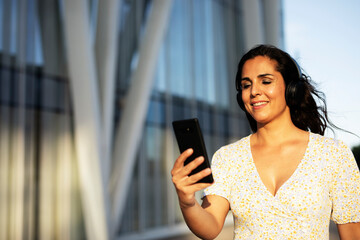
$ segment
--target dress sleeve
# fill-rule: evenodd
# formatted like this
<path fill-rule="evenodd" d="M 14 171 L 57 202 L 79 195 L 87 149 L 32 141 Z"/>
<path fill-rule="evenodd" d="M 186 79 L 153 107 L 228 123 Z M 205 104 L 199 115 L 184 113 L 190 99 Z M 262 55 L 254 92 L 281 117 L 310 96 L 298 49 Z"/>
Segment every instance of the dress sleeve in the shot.
<path fill-rule="evenodd" d="M 209 187 L 204 190 L 204 196 L 209 195 L 217 195 L 223 197 L 228 200 L 229 200 L 231 188 L 230 178 L 229 174 L 230 170 L 229 165 L 227 161 L 227 159 L 222 158 L 221 149 L 220 148 L 214 155 L 212 159 L 211 167 L 214 180 L 214 183 Z"/>
<path fill-rule="evenodd" d="M 335 148 L 335 165 L 332 171 L 332 179 L 330 193 L 330 197 L 332 201 L 332 209 L 331 218 L 334 222 L 338 224 L 342 224 L 354 222 L 360 222 L 360 176 L 359 169 L 356 162 L 354 157 L 351 151 L 344 143 L 340 142 L 338 148 Z"/>

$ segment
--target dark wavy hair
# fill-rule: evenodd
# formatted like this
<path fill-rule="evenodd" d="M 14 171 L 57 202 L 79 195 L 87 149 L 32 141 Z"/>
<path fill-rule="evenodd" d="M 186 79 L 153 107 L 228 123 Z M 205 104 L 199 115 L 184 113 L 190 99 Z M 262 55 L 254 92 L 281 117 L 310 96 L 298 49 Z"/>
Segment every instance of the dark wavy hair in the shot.
<path fill-rule="evenodd" d="M 245 109 L 241 94 L 241 79 L 243 66 L 245 62 L 258 56 L 264 56 L 277 62 L 276 70 L 280 72 L 285 82 L 286 89 L 285 94 L 286 103 L 290 110 L 291 119 L 295 126 L 303 130 L 324 135 L 325 130 L 329 125 L 336 128 L 328 119 L 327 107 L 324 95 L 323 93 L 315 89 L 314 85 L 309 77 L 302 73 L 301 69 L 293 58 L 287 53 L 271 45 L 258 45 L 246 53 L 241 59 L 238 65 L 238 69 L 236 77 L 237 100 L 241 109 L 245 112 L 251 128 L 253 132 L 257 132 L 257 123 Z"/>

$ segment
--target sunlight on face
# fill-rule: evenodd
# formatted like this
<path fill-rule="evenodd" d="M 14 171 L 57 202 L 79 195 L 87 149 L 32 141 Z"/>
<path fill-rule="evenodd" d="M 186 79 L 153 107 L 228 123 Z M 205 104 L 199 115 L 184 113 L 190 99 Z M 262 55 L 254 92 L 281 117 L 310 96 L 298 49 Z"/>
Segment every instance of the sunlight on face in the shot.
<path fill-rule="evenodd" d="M 246 111 L 253 117 L 258 124 L 263 125 L 278 119 L 285 119 L 282 117 L 290 118 L 290 111 L 286 104 L 285 95 L 285 84 L 281 73 L 276 70 L 277 62 L 261 55 L 256 57 L 246 61 L 243 67 L 242 72 L 241 84 L 242 92 L 242 99 L 244 103 Z"/>

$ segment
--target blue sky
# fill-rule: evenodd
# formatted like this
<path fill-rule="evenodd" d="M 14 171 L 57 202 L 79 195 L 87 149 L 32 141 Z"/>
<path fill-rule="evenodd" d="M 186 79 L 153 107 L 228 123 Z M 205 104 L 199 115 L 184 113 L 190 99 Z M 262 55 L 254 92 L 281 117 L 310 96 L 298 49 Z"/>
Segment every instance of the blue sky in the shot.
<path fill-rule="evenodd" d="M 360 76 L 359 72 L 360 66 L 360 0 L 348 0 L 344 1 L 340 0 L 303 0 L 299 1 L 293 0 L 284 0 L 285 49 L 297 60 L 305 72 L 317 83 L 318 89 L 325 93 L 330 119 L 338 126 L 354 133 L 360 136 Z M 351 135 L 340 131 L 336 131 L 336 138 L 342 140 L 351 147 L 355 145 L 360 145 L 360 138 Z M 331 132 L 326 135 L 333 137 Z"/>

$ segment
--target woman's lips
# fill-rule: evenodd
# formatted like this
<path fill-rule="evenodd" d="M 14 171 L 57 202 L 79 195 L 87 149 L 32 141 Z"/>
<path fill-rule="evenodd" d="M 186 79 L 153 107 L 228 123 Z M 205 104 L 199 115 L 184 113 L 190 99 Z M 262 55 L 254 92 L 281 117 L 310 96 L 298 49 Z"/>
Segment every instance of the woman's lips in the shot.
<path fill-rule="evenodd" d="M 257 102 L 251 103 L 251 105 L 254 109 L 258 109 L 263 107 L 268 103 L 265 101 L 261 101 Z"/>

